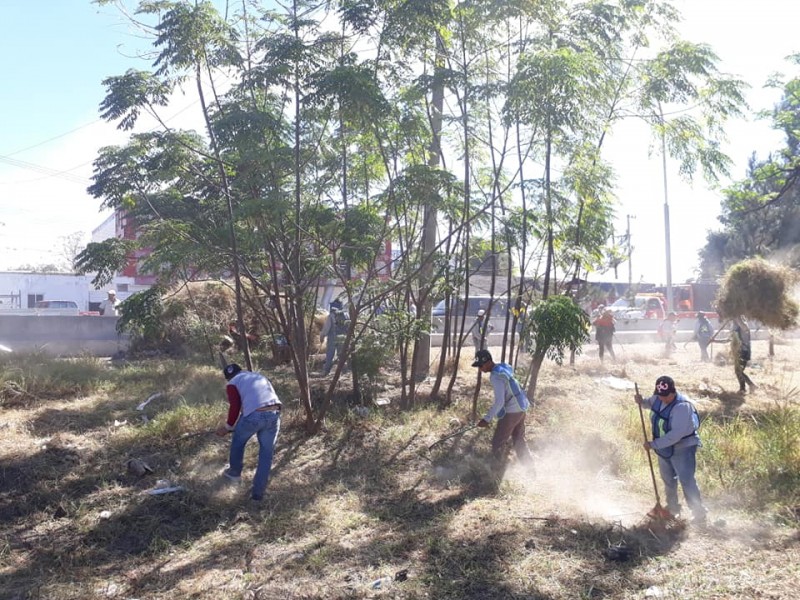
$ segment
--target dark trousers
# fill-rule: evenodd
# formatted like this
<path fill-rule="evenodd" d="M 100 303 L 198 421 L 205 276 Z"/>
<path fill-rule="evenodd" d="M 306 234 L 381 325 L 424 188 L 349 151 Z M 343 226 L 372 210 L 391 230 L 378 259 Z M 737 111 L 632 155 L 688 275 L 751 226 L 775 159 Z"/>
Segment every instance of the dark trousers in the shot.
<path fill-rule="evenodd" d="M 526 463 L 530 463 L 532 459 L 525 437 L 525 421 L 526 413 L 522 412 L 518 413 L 506 413 L 497 423 L 492 440 L 492 453 L 495 458 L 501 460 L 505 459 L 506 443 L 511 439 L 517 456 L 520 461 Z"/>
<path fill-rule="evenodd" d="M 613 331 L 608 328 L 599 326 L 596 337 L 599 347 L 599 357 L 602 362 L 604 356 L 604 352 L 607 348 L 609 354 L 614 361 L 615 359 L 615 355 L 613 347 Z"/>
<path fill-rule="evenodd" d="M 754 388 L 754 383 L 744 371 L 749 361 L 744 358 L 740 356 L 735 364 L 735 374 L 739 383 L 740 388 L 739 391 L 744 392 L 746 384 Z"/>

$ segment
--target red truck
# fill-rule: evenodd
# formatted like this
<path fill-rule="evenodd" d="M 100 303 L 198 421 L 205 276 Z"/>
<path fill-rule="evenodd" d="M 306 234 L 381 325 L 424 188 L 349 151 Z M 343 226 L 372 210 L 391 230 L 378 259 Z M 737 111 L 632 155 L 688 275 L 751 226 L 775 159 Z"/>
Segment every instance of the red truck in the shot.
<path fill-rule="evenodd" d="M 672 285 L 673 305 L 670 310 L 676 312 L 680 318 L 695 318 L 698 312 L 704 312 L 709 319 L 717 316 L 716 309 L 714 305 L 719 287 L 718 283 L 688 283 Z M 655 291 L 666 296 L 666 287 L 656 287 Z"/>

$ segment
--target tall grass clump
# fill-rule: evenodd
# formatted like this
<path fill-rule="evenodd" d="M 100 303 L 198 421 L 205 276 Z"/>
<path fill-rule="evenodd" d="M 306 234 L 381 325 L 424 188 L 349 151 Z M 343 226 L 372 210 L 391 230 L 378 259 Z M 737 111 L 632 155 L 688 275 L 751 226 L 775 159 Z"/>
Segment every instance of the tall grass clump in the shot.
<path fill-rule="evenodd" d="M 25 404 L 39 400 L 85 396 L 96 391 L 108 383 L 110 374 L 104 363 L 95 358 L 89 357 L 62 359 L 48 356 L 42 353 L 32 353 L 22 354 L 4 355 L 0 361 L 0 405 Z"/>
<path fill-rule="evenodd" d="M 705 449 L 698 455 L 698 469 L 708 492 L 723 491 L 735 495 L 737 501 L 747 507 L 762 508 L 766 505 L 794 507 L 800 503 L 800 409 L 793 406 L 779 406 L 755 415 L 739 416 L 724 420 L 709 418 L 704 422 L 701 433 Z"/>

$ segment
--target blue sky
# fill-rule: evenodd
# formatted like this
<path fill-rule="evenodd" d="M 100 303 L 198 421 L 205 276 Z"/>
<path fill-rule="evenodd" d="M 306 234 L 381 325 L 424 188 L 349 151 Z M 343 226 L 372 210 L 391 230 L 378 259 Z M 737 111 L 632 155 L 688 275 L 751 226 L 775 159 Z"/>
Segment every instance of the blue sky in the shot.
<path fill-rule="evenodd" d="M 104 215 L 99 213 L 97 202 L 86 194 L 94 154 L 103 144 L 122 142 L 122 137 L 98 119 L 98 106 L 103 97 L 102 78 L 123 72 L 136 62 L 127 56 L 134 56 L 141 41 L 128 33 L 128 28 L 114 8 L 98 8 L 86 0 L 0 0 L 3 33 L 0 40 L 4 82 L 0 100 L 0 268 L 12 268 L 24 263 L 35 264 L 59 261 L 52 254 L 58 251 L 58 238 L 79 231 L 88 233 L 103 221 Z"/>
<path fill-rule="evenodd" d="M 0 103 L 0 269 L 58 261 L 59 238 L 81 230 L 87 235 L 107 217 L 85 190 L 90 181 L 92 161 L 99 147 L 124 142 L 126 135 L 99 119 L 98 106 L 104 95 L 102 80 L 131 68 L 147 68 L 148 62 L 135 57 L 149 46 L 137 36 L 113 6 L 98 7 L 85 0 L 0 0 L 3 34 L 0 39 L 4 83 Z M 748 96 L 753 111 L 771 107 L 780 94 L 762 89 L 763 82 L 775 71 L 796 75 L 782 58 L 800 50 L 795 28 L 800 19 L 800 1 L 780 0 L 678 0 L 674 3 L 686 17 L 681 31 L 688 40 L 710 43 L 722 60 L 721 68 L 748 81 L 753 86 Z M 630 222 L 634 246 L 633 279 L 664 283 L 665 277 L 663 206 L 664 199 L 660 155 L 651 153 L 651 141 L 645 132 L 626 128 L 615 133 L 608 146 L 619 181 L 618 229 L 624 230 L 628 213 L 636 217 Z M 672 235 L 672 282 L 689 278 L 697 262 L 695 253 L 703 245 L 706 230 L 716 227 L 720 195 L 699 179 L 691 186 L 679 180 L 675 164 L 668 164 L 668 182 Z M 781 145 L 781 137 L 748 112 L 748 118 L 729 125 L 727 150 L 735 162 L 733 179 L 743 177 L 748 156 L 754 151 L 762 156 Z M 177 116 L 192 100 L 178 98 L 168 111 Z M 627 281 L 627 265 L 621 266 L 618 279 Z"/>

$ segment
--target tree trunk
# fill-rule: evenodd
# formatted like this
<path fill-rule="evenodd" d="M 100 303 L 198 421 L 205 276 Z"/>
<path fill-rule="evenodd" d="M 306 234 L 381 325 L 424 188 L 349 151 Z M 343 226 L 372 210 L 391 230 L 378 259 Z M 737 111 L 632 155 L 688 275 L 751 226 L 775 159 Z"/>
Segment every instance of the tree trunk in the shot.
<path fill-rule="evenodd" d="M 528 384 L 526 392 L 528 399 L 532 402 L 534 402 L 535 395 L 538 378 L 539 373 L 545 357 L 543 354 L 536 352 L 532 355 L 532 358 L 530 368 Z"/>
<path fill-rule="evenodd" d="M 429 166 L 436 167 L 440 165 L 442 118 L 444 99 L 444 84 L 442 75 L 445 57 L 445 50 L 444 43 L 439 34 L 435 32 L 435 39 L 436 49 L 434 63 L 434 85 L 432 91 L 432 105 L 431 124 L 432 136 L 428 162 Z M 430 290 L 433 272 L 433 265 L 431 258 L 436 246 L 437 210 L 428 204 L 424 207 L 422 267 L 420 271 L 420 289 L 424 290 L 418 310 L 418 317 L 430 321 L 432 304 L 426 291 Z M 414 354 L 414 380 L 421 381 L 428 377 L 430 366 L 430 333 L 424 332 L 418 340 Z"/>

